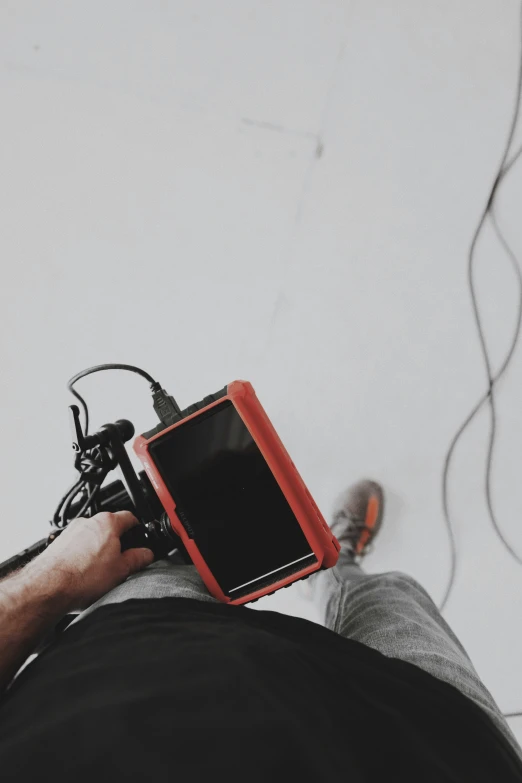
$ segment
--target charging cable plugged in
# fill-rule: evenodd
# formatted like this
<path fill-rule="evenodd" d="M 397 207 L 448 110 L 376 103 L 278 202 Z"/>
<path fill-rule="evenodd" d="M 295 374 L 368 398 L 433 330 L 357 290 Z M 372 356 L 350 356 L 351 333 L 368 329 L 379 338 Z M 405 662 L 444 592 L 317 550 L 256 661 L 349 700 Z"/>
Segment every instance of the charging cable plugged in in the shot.
<path fill-rule="evenodd" d="M 159 419 L 165 426 L 169 426 L 179 420 L 181 416 L 181 410 L 175 399 L 164 390 L 159 382 L 154 382 L 151 386 L 153 397 L 153 407 Z"/>

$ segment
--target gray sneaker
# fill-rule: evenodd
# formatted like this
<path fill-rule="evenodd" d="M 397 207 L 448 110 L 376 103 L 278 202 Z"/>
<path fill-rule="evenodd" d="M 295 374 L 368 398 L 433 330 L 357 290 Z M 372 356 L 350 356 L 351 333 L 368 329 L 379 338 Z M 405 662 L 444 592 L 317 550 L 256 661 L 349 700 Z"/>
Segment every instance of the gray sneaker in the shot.
<path fill-rule="evenodd" d="M 381 485 L 376 482 L 366 479 L 355 483 L 342 493 L 334 504 L 333 518 L 330 528 L 341 545 L 341 551 L 348 551 L 352 553 L 356 562 L 370 551 L 372 543 L 382 524 L 384 509 L 384 491 Z M 310 579 L 297 582 L 299 595 L 310 601 L 317 572 L 311 575 Z"/>
<path fill-rule="evenodd" d="M 350 550 L 357 559 L 361 558 L 369 552 L 373 541 L 381 528 L 384 510 L 384 491 L 381 485 L 374 481 L 366 479 L 353 484 L 338 498 L 333 515 L 333 520 L 330 526 L 332 531 L 340 543 L 343 550 Z"/>

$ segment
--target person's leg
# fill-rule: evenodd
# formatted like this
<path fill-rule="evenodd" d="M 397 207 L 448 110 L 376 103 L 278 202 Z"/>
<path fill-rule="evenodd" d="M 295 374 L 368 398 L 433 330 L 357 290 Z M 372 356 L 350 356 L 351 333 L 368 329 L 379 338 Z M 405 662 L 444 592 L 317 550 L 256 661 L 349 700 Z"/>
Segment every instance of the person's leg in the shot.
<path fill-rule="evenodd" d="M 353 639 L 377 650 L 386 656 L 407 661 L 455 687 L 485 711 L 508 740 L 522 760 L 522 750 L 492 696 L 480 679 L 467 653 L 425 590 L 412 578 L 400 572 L 367 575 L 358 565 L 351 550 L 341 546 L 339 561 L 333 568 L 318 572 L 309 579 L 311 595 L 318 608 L 325 626 L 347 638 Z"/>
<path fill-rule="evenodd" d="M 219 603 L 218 599 L 210 595 L 195 566 L 185 564 L 180 555 L 174 554 L 168 558 L 156 561 L 141 571 L 130 576 L 122 583 L 106 594 L 82 612 L 67 626 L 68 628 L 80 621 L 101 606 L 111 603 L 117 603 L 133 598 L 147 598 L 180 597 Z"/>

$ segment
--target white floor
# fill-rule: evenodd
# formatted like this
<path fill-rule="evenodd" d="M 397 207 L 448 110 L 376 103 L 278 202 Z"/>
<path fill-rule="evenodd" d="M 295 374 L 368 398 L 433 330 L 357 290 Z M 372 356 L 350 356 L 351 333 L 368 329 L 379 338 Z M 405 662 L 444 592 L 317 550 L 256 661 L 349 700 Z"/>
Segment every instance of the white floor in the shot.
<path fill-rule="evenodd" d="M 362 476 L 382 481 L 388 493 L 388 514 L 367 571 L 404 570 L 420 580 L 436 601 L 441 600 L 449 574 L 449 549 L 441 502 L 442 462 L 453 435 L 485 390 L 486 379 L 467 286 L 467 249 L 502 153 L 513 105 L 519 47 L 519 5 L 513 1 L 467 0 L 458 4 L 335 0 L 126 3 L 121 0 L 83 4 L 32 1 L 0 7 L 1 180 L 0 201 L 2 283 L 0 293 L 2 478 L 0 560 L 48 534 L 48 522 L 62 493 L 74 480 L 67 408 L 74 400 L 65 389 L 68 378 L 85 367 L 104 362 L 136 363 L 158 378 L 183 407 L 237 378 L 250 380 L 325 516 L 340 490 Z M 460 557 L 455 589 L 445 613 L 504 712 L 522 710 L 522 569 L 498 542 L 489 521 L 483 488 L 489 428 L 489 411 L 483 409 L 456 450 L 450 481 L 450 505 Z M 522 556 L 522 356 L 518 352 L 498 391 L 499 428 L 493 475 L 493 501 L 504 534 Z M 475 276 L 494 368 L 503 362 L 515 322 L 518 291 L 510 264 L 489 228 L 478 247 Z M 156 424 L 145 382 L 131 373 L 94 374 L 77 385 L 87 396 L 93 429 L 118 418 L 130 418 L 140 433 Z M 513 249 L 522 257 L 522 235 L 518 208 L 522 192 L 522 163 L 506 179 L 498 203 L 499 220 Z M 318 619 L 294 586 L 254 606 Z M 510 722 L 522 742 L 522 718 Z"/>

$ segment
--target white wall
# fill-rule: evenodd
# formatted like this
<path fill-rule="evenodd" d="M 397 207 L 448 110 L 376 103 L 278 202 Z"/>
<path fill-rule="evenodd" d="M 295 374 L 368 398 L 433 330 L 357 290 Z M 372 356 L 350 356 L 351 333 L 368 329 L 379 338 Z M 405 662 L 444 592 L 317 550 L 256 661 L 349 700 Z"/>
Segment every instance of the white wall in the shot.
<path fill-rule="evenodd" d="M 184 407 L 238 377 L 250 380 L 326 516 L 337 493 L 357 478 L 371 475 L 388 490 L 389 513 L 367 570 L 403 569 L 419 579 L 438 602 L 448 577 L 449 551 L 440 502 L 443 456 L 456 430 L 485 389 L 485 375 L 467 288 L 466 251 L 500 158 L 512 109 L 519 47 L 518 4 L 507 0 L 365 2 L 340 0 L 72 3 L 49 1 L 0 3 L 0 242 L 2 273 L 0 292 L 2 478 L 0 560 L 46 535 L 55 504 L 74 478 L 68 425 L 66 380 L 81 369 L 104 361 L 138 364 L 160 380 Z M 522 571 L 496 540 L 487 515 L 483 487 L 489 420 L 485 409 L 467 432 L 454 458 L 450 500 L 461 559 L 455 591 L 445 613 L 504 712 L 522 709 L 521 658 Z M 522 552 L 522 469 L 521 361 L 518 353 L 498 395 L 500 423 L 493 484 L 498 518 L 512 545 Z M 476 280 L 495 368 L 504 357 L 516 316 L 517 292 L 513 271 L 490 231 L 477 252 Z M 128 373 L 106 373 L 88 377 L 77 386 L 87 395 L 93 427 L 124 416 L 141 432 L 156 423 L 144 381 Z M 519 213 L 521 170 L 511 173 L 499 198 L 499 216 L 511 244 L 522 255 Z M 291 589 L 255 605 L 314 618 L 313 610 Z M 522 740 L 521 718 L 511 724 Z"/>

